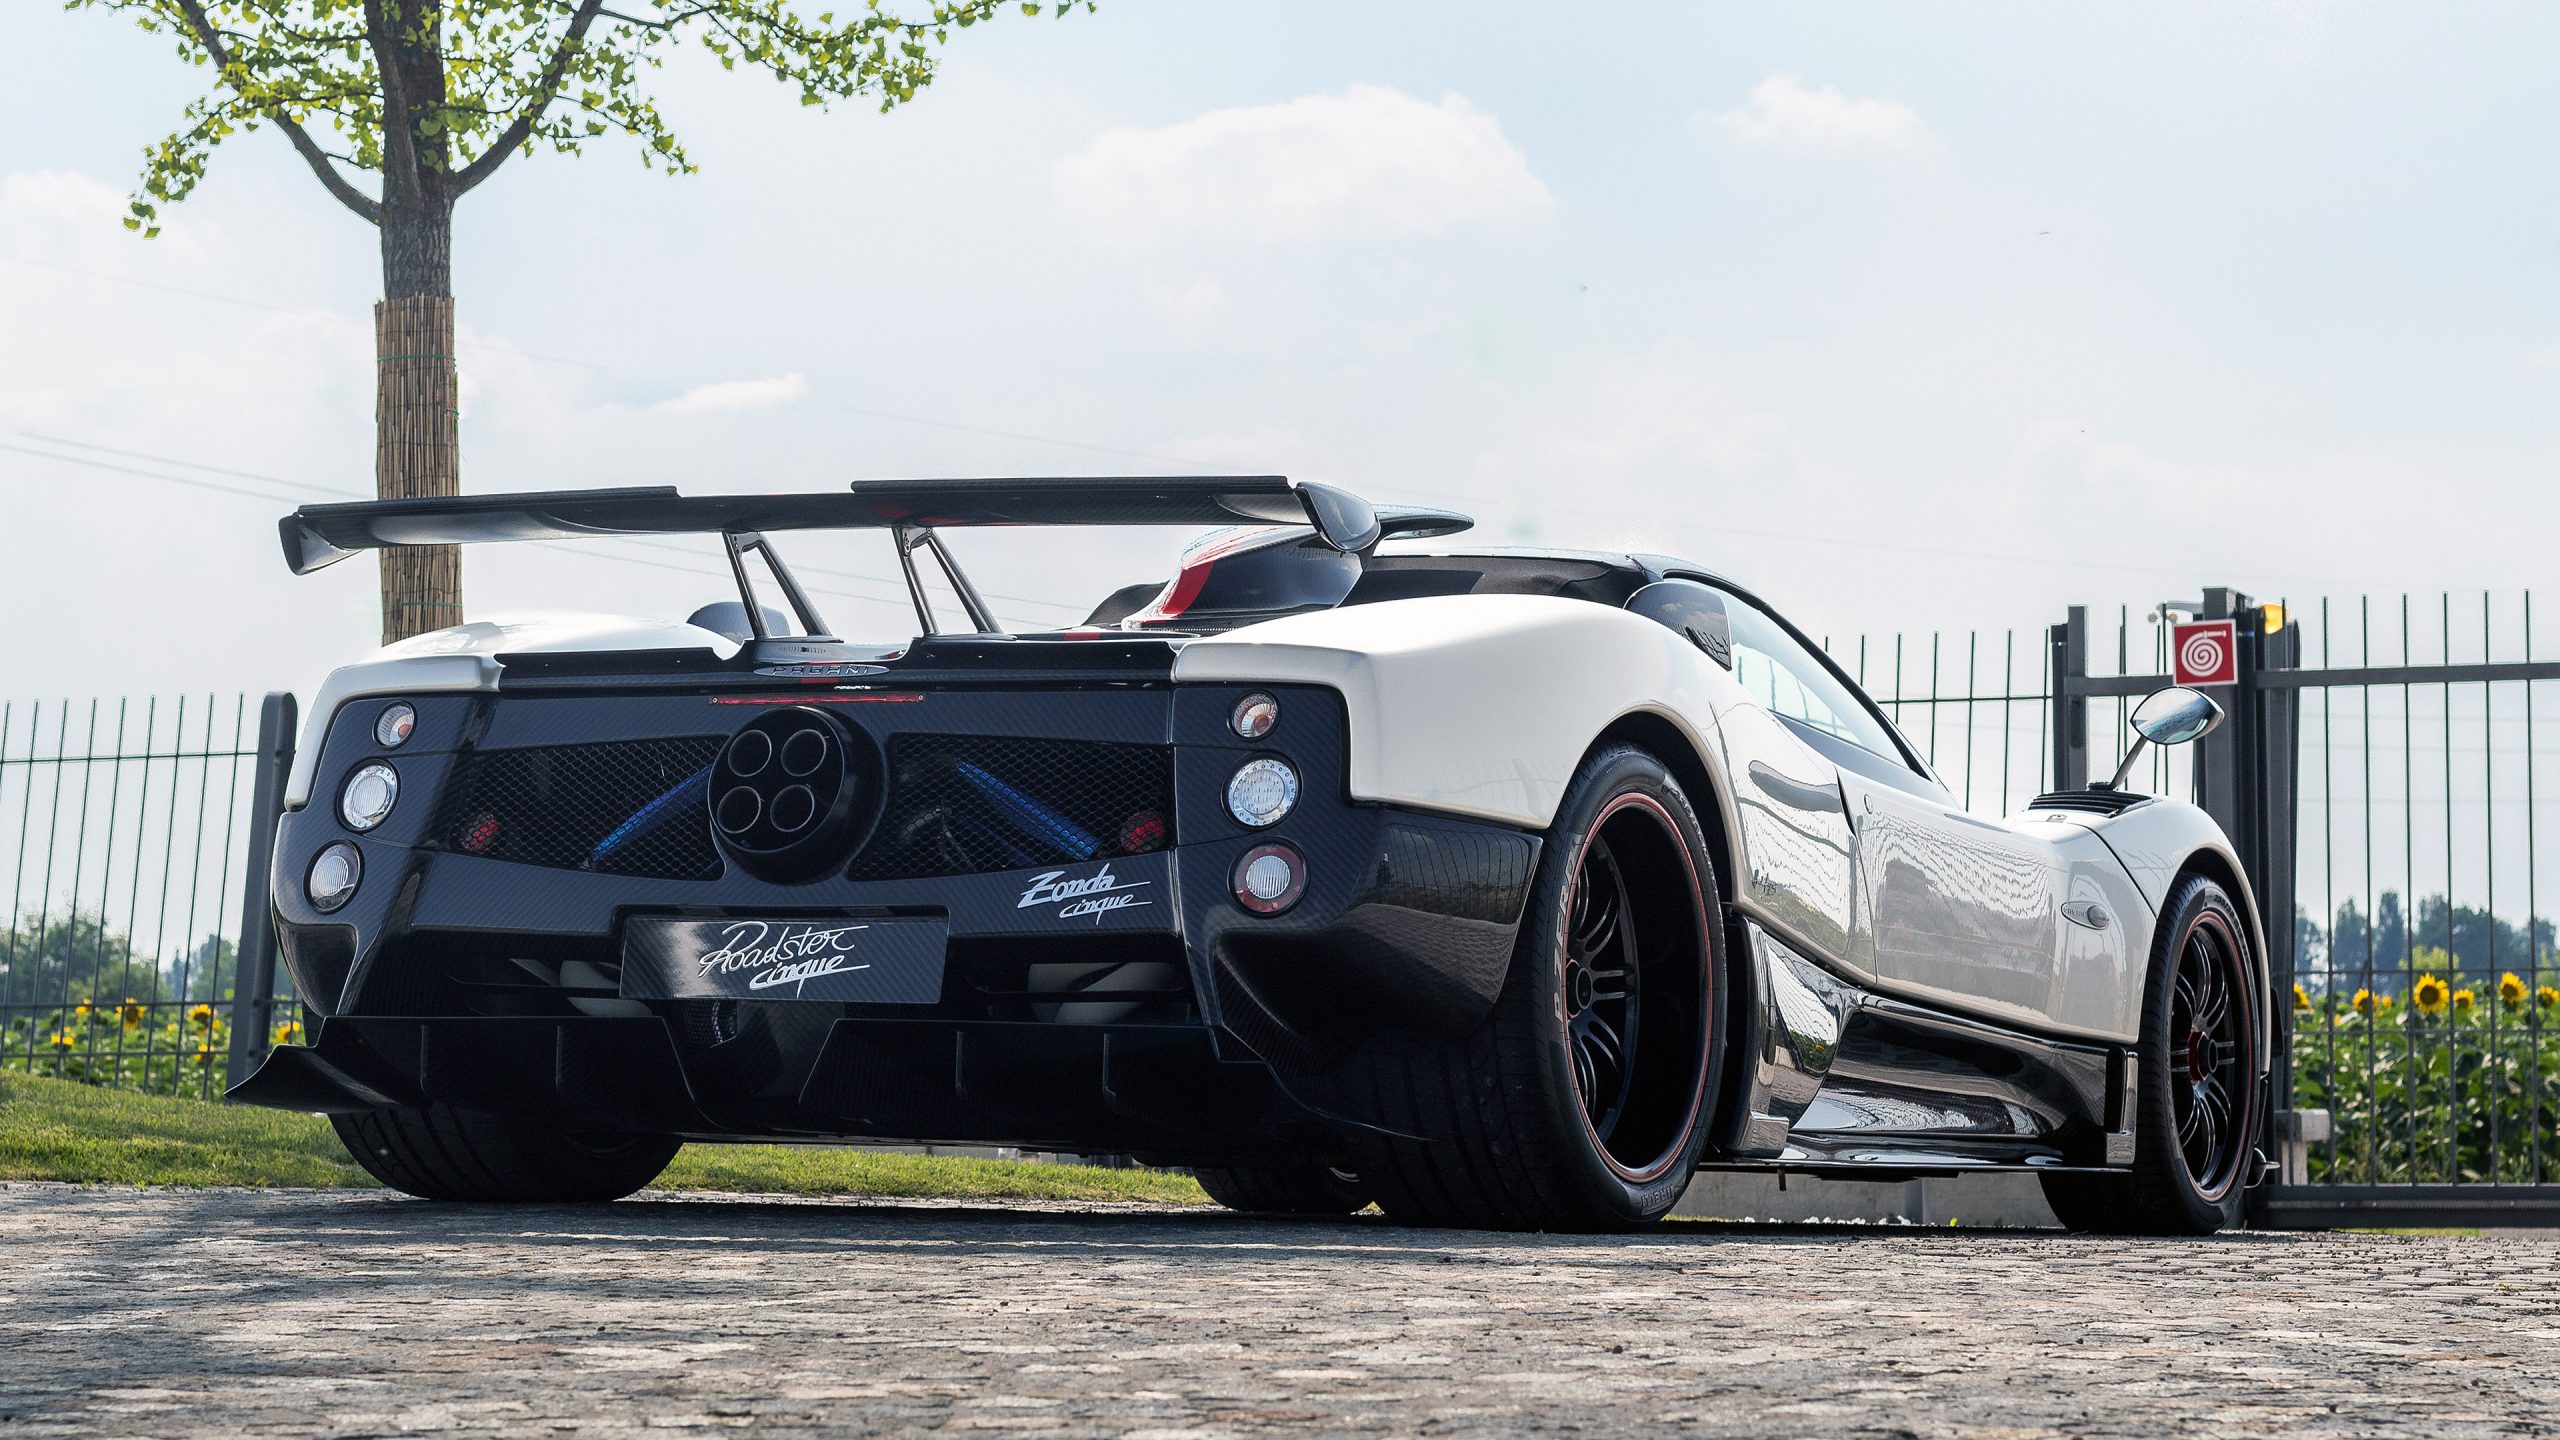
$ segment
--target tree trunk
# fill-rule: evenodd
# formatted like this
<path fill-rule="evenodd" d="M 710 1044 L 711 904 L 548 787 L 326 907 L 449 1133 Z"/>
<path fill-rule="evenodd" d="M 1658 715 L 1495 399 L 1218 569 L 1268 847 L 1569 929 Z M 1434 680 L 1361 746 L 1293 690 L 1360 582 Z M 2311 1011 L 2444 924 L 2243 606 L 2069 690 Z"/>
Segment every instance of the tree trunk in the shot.
<path fill-rule="evenodd" d="M 459 494 L 458 401 L 454 308 L 450 292 L 451 205 L 439 195 L 422 205 L 386 205 L 381 230 L 386 299 L 377 304 L 377 495 L 384 499 Z M 458 546 L 402 546 L 381 551 L 382 636 L 384 644 L 463 621 Z"/>

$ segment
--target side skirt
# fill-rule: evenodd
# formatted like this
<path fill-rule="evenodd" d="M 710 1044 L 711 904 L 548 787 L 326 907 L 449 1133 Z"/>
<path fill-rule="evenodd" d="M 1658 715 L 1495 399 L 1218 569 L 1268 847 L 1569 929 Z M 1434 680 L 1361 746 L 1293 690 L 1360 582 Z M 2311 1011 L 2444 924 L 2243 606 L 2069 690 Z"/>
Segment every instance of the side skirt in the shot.
<path fill-rule="evenodd" d="M 1751 1003 L 1739 1037 L 1748 1066 L 1726 1142 L 1700 1168 L 1805 1170 L 1881 1178 L 1990 1169 L 2107 1169 L 2131 1163 L 2135 1061 L 2126 1047 L 2054 1040 L 1874 993 L 1833 974 L 1750 920 L 1742 922 Z"/>

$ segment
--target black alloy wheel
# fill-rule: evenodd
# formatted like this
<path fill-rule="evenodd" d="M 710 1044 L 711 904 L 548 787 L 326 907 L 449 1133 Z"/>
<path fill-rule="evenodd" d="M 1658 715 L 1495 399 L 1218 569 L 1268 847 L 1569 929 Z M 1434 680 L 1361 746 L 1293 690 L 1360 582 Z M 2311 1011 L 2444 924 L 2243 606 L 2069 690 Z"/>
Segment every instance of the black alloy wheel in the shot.
<path fill-rule="evenodd" d="M 1586 758 L 1548 831 L 1502 994 L 1474 1032 L 1443 1042 L 1422 1042 L 1368 1059 L 1386 1123 L 1414 1138 L 1372 1134 L 1355 1138 L 1355 1166 L 1390 1219 L 1405 1223 L 1578 1232 L 1630 1228 L 1660 1219 L 1685 1190 L 1707 1138 L 1720 1061 L 1726 983 L 1718 888 L 1698 819 L 1677 782 L 1654 756 L 1633 746 L 1611 746 Z"/>
<path fill-rule="evenodd" d="M 2254 1056 L 2249 1053 L 2249 1007 L 2243 948 L 2221 914 L 2209 909 L 2199 914 L 2182 945 L 2170 1005 L 2170 1091 L 2181 1156 L 2198 1193 L 2216 1200 L 2240 1178 L 2249 1102 L 2254 1098 Z"/>
<path fill-rule="evenodd" d="M 1593 839 L 1576 879 L 1567 938 L 1563 995 L 1576 1084 L 1586 1119 L 1604 1142 L 1625 1110 L 1632 1086 L 1631 1040 L 1638 1035 L 1641 1002 L 1638 939 L 1628 913 L 1634 907 L 1622 868 L 1604 836 Z"/>
<path fill-rule="evenodd" d="M 2259 1163 L 2255 1129 L 2261 1100 L 2259 1055 L 2266 1005 L 2243 916 L 2227 890 L 2205 875 L 2191 874 L 2177 883 L 2159 917 L 2144 996 L 2136 1078 L 2133 1164 L 2117 1173 L 2045 1174 L 2042 1187 L 2058 1219 L 2073 1230 L 2131 1234 L 2202 1235 L 2239 1224 L 2246 1191 Z"/>

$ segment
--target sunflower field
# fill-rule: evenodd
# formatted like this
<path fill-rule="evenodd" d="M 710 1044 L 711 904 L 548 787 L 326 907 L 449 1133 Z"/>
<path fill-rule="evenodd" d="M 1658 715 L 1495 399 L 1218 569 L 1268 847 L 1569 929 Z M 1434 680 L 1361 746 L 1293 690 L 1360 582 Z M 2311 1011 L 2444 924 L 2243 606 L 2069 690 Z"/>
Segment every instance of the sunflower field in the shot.
<path fill-rule="evenodd" d="M 13 1013 L 0 1028 L 0 1064 L 9 1070 L 154 1094 L 199 1097 L 219 1096 L 228 1083 L 231 1024 L 226 1008 L 207 1003 L 155 1002 L 123 998 L 98 1001 L 84 999 L 54 1010 Z M 294 1043 L 300 1039 L 298 1023 L 287 1019 L 275 1026 L 270 1044 Z"/>
<path fill-rule="evenodd" d="M 2367 989 L 2319 998 L 2295 986 L 2292 1053 L 2295 1106 L 2331 1112 L 2334 1139 L 2311 1144 L 2309 1178 L 2315 1183 L 2377 1184 L 2471 1182 L 2530 1183 L 2560 1178 L 2560 989 L 2506 972 L 2492 985 L 2426 971 L 2407 981 L 2398 996 Z"/>

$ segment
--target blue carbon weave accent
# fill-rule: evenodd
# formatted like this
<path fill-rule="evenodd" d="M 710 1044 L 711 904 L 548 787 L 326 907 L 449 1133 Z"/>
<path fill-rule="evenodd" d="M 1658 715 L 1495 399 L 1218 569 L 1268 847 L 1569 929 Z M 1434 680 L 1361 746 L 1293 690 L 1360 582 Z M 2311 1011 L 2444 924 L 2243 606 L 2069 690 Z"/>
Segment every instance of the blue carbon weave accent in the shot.
<path fill-rule="evenodd" d="M 1089 859 L 1101 850 L 1103 842 L 1062 815 L 971 762 L 959 762 L 955 768 L 961 776 L 993 803 L 1002 816 L 1035 838 L 1044 840 L 1081 859 Z"/>
<path fill-rule="evenodd" d="M 1016 867 L 1027 867 L 1034 864 L 1036 857 L 1010 835 L 971 815 L 960 813 L 953 817 L 953 825 L 970 843 L 990 846 L 1002 854 Z"/>
<path fill-rule="evenodd" d="M 660 796 L 644 805 L 598 843 L 588 857 L 588 865 L 598 863 L 624 844 L 635 841 L 653 830 L 688 803 L 706 796 L 712 767 L 706 766 Z"/>

